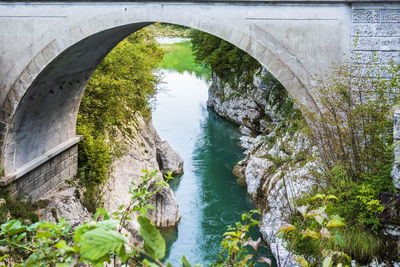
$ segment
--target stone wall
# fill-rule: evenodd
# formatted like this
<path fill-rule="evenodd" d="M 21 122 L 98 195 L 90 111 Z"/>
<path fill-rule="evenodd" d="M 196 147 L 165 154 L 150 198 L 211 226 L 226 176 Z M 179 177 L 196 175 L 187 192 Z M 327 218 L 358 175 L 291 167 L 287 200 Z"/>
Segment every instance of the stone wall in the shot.
<path fill-rule="evenodd" d="M 11 196 L 16 197 L 19 195 L 23 197 L 28 197 L 34 200 L 44 196 L 49 192 L 54 189 L 65 180 L 73 178 L 77 174 L 78 162 L 78 145 L 76 144 L 51 158 L 31 171 L 20 177 L 9 185 L 8 188 L 10 190 Z"/>
<path fill-rule="evenodd" d="M 395 144 L 394 153 L 394 164 L 392 172 L 392 176 L 394 184 L 396 188 L 400 189 L 400 108 L 399 108 L 395 110 L 395 111 L 393 119 L 394 127 L 393 132 L 393 136 Z"/>
<path fill-rule="evenodd" d="M 391 59 L 396 63 L 400 63 L 400 5 L 371 5 L 353 4 L 352 9 L 352 44 L 355 48 L 353 50 L 359 53 L 358 63 L 367 63 L 373 56 L 375 54 L 378 60 L 383 64 L 387 64 Z"/>

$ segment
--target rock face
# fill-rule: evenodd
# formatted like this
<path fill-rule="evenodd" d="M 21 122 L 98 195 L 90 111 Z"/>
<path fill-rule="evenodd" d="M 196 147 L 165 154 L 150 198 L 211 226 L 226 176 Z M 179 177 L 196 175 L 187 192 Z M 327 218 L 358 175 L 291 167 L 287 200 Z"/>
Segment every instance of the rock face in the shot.
<path fill-rule="evenodd" d="M 154 127 L 151 120 L 145 122 L 140 116 L 137 120 L 137 127 L 132 127 L 134 138 L 126 139 L 128 150 L 126 154 L 113 162 L 113 172 L 109 181 L 108 185 L 104 191 L 104 206 L 109 211 L 117 210 L 120 205 L 127 205 L 130 201 L 132 197 L 128 194 L 128 190 L 131 183 L 139 184 L 144 170 L 170 171 L 176 174 L 180 174 L 183 169 L 183 160 L 166 142 L 161 140 Z M 169 187 L 165 187 L 156 194 L 151 201 L 158 210 L 149 212 L 152 223 L 160 227 L 168 227 L 176 225 L 180 218 L 179 210 L 172 191 Z M 163 157 L 158 157 L 158 151 L 163 151 Z M 170 158 L 166 158 L 170 155 L 174 155 L 175 162 Z"/>
<path fill-rule="evenodd" d="M 254 88 L 250 88 L 246 91 L 239 92 L 226 85 L 221 85 L 220 79 L 213 74 L 213 81 L 209 91 L 209 97 L 207 103 L 208 107 L 212 108 L 216 113 L 238 125 L 242 126 L 241 129 L 245 135 L 253 135 L 252 131 L 256 133 L 263 133 L 268 132 L 273 124 L 281 122 L 285 113 L 282 107 L 286 102 L 281 101 L 286 93 L 285 89 L 278 83 L 272 81 L 272 75 L 263 69 L 260 76 L 254 77 Z"/>
<path fill-rule="evenodd" d="M 267 242 L 271 245 L 271 249 L 275 256 L 279 255 L 281 261 L 288 257 L 288 244 L 283 244 L 282 240 L 276 237 L 277 230 L 284 224 L 288 222 L 289 215 L 297 210 L 294 204 L 296 199 L 308 192 L 316 182 L 313 174 L 318 168 L 319 163 L 317 153 L 317 148 L 312 145 L 299 126 L 299 111 L 296 111 L 285 93 L 285 89 L 272 81 L 264 70 L 261 78 L 255 78 L 255 88 L 246 92 L 240 91 L 221 85 L 218 77 L 213 77 L 213 83 L 209 91 L 208 106 L 215 110 L 219 115 L 239 125 L 242 136 L 240 140 L 241 145 L 244 150 L 245 158 L 233 168 L 233 173 L 237 178 L 238 183 L 247 185 L 247 190 L 258 208 L 262 210 L 262 218 L 260 226 L 260 231 Z M 394 163 L 392 174 L 394 185 L 400 190 L 400 107 L 394 112 L 394 130 L 393 134 L 395 142 Z M 386 229 L 386 236 L 392 240 L 399 240 L 399 227 L 391 226 Z M 289 265 L 298 265 L 291 261 Z"/>
<path fill-rule="evenodd" d="M 214 77 L 209 93 L 208 106 L 215 110 L 218 114 L 235 123 L 240 125 L 240 131 L 243 135 L 240 139 L 241 145 L 245 151 L 246 157 L 234 167 L 233 172 L 238 178 L 238 182 L 245 181 L 248 192 L 257 206 L 262 212 L 262 221 L 260 225 L 260 230 L 265 240 L 270 243 L 272 251 L 275 255 L 279 255 L 281 259 L 285 259 L 288 254 L 282 241 L 276 237 L 276 233 L 280 226 L 287 222 L 288 215 L 294 210 L 293 204 L 295 199 L 310 189 L 314 182 L 309 170 L 317 164 L 306 156 L 316 154 L 316 148 L 312 147 L 306 137 L 300 131 L 284 131 L 282 128 L 291 126 L 288 124 L 281 126 L 291 116 L 290 105 L 283 87 L 271 80 L 269 74 L 263 71 L 262 78 L 255 78 L 255 89 L 239 94 L 229 87 L 220 85 L 218 78 Z"/>
<path fill-rule="evenodd" d="M 140 177 L 145 174 L 141 170 L 155 170 L 165 172 L 170 171 L 177 176 L 183 172 L 183 159 L 169 145 L 166 141 L 161 140 L 154 127 L 151 120 L 146 122 L 140 117 L 136 117 L 136 124 L 132 128 L 133 137 L 123 139 L 127 148 L 127 153 L 113 162 L 113 171 L 109 180 L 103 191 L 103 204 L 108 212 L 112 212 L 117 211 L 119 206 L 129 204 L 131 200 L 131 196 L 128 192 L 131 183 L 138 185 L 141 181 Z M 92 218 L 93 215 L 82 205 L 78 197 L 77 188 L 63 184 L 61 188 L 47 195 L 42 199 L 47 205 L 46 209 L 42 210 L 41 219 L 55 222 L 61 217 L 67 218 L 74 227 Z M 175 200 L 172 190 L 168 186 L 158 191 L 150 201 L 156 208 L 154 211 L 150 211 L 148 215 L 154 224 L 159 227 L 167 227 L 174 226 L 179 222 L 180 218 L 179 207 Z M 124 231 L 127 235 L 130 242 L 137 245 L 141 243 L 141 239 L 138 233 L 139 226 L 135 219 L 138 214 L 132 214 L 133 220 L 128 223 L 128 225 Z M 155 190 L 154 182 L 157 180 L 153 179 L 149 186 L 149 190 Z M 159 171 L 159 178 L 162 175 Z"/>
<path fill-rule="evenodd" d="M 213 109 L 216 113 L 225 118 L 239 125 L 243 125 L 251 129 L 257 129 L 259 121 L 262 116 L 262 112 L 261 108 L 255 98 L 248 97 L 250 95 L 238 96 L 236 91 L 228 86 L 221 86 L 219 78 L 213 74 L 213 81 L 211 86 L 209 90 L 209 97 L 207 103 L 208 106 Z"/>
<path fill-rule="evenodd" d="M 45 209 L 41 211 L 41 220 L 52 222 L 56 222 L 62 217 L 70 222 L 71 226 L 75 227 L 82 223 L 91 219 L 92 215 L 82 204 L 76 196 L 77 192 L 75 187 L 63 184 L 58 190 L 51 192 L 41 199 L 47 205 Z"/>
<path fill-rule="evenodd" d="M 272 251 L 276 255 L 280 255 L 281 259 L 286 257 L 288 253 L 281 239 L 276 238 L 276 233 L 281 226 L 286 223 L 290 213 L 295 210 L 294 203 L 295 199 L 311 189 L 314 181 L 309 172 L 315 163 L 302 157 L 303 154 L 308 153 L 312 154 L 311 147 L 306 138 L 300 133 L 292 135 L 287 133 L 284 136 L 276 138 L 273 143 L 262 139 L 255 143 L 247 154 L 246 159 L 237 164 L 242 167 L 242 174 L 245 178 L 248 192 L 251 196 L 258 208 L 262 209 L 262 221 L 260 225 L 260 230 L 264 238 L 270 243 Z M 278 254 L 276 250 L 280 250 Z"/>
<path fill-rule="evenodd" d="M 179 209 L 178 205 L 175 200 L 172 190 L 169 188 L 163 188 L 151 199 L 150 204 L 154 205 L 156 209 L 154 210 L 149 210 L 149 216 L 152 220 L 153 224 L 157 227 L 168 227 L 175 226 L 178 222 L 180 218 Z"/>

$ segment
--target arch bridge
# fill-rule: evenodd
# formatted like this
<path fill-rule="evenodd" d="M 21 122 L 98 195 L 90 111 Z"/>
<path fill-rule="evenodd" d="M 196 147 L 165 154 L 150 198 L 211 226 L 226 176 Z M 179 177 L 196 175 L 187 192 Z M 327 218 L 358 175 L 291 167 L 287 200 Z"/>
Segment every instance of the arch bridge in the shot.
<path fill-rule="evenodd" d="M 75 132 L 78 109 L 86 85 L 96 67 L 112 48 L 126 36 L 154 22 L 171 23 L 191 27 L 217 36 L 237 46 L 255 58 L 277 78 L 294 98 L 306 105 L 314 105 L 313 93 L 310 84 L 313 76 L 325 73 L 332 62 L 341 63 L 352 50 L 360 51 L 362 64 L 376 52 L 382 65 L 390 58 L 400 63 L 400 1 L 364 0 L 222 0 L 193 1 L 77 2 L 0 2 L 0 129 L 1 149 L 0 156 L 3 173 L 0 184 L 10 188 L 12 194 L 23 193 L 37 199 L 62 181 L 75 175 L 77 171 L 77 143 L 80 139 Z"/>

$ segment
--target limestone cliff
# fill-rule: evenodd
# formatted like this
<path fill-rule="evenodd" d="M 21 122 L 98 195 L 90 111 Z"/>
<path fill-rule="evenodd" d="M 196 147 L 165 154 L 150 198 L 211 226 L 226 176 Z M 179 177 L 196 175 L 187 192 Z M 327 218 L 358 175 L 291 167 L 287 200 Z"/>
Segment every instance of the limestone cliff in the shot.
<path fill-rule="evenodd" d="M 177 176 L 183 172 L 183 161 L 176 151 L 171 148 L 167 142 L 161 140 L 153 125 L 151 120 L 147 121 L 140 117 L 136 117 L 136 122 L 131 126 L 132 133 L 130 137 L 122 136 L 126 151 L 123 156 L 114 160 L 112 166 L 112 171 L 110 179 L 104 189 L 102 198 L 104 207 L 110 212 L 116 211 L 120 205 L 126 205 L 130 202 L 131 197 L 128 193 L 129 186 L 133 181 L 136 185 L 140 182 L 143 169 L 161 171 L 159 174 L 170 171 Z M 92 216 L 82 204 L 79 200 L 79 190 L 72 185 L 64 184 L 58 189 L 40 199 L 49 205 L 42 212 L 41 219 L 51 221 L 55 221 L 62 217 L 67 218 L 74 227 L 85 221 L 89 220 Z M 149 216 L 154 224 L 159 227 L 169 227 L 177 224 L 180 218 L 179 209 L 171 189 L 167 187 L 159 191 L 151 200 L 152 204 L 156 207 L 156 211 L 150 211 Z M 130 234 L 130 242 L 136 243 L 141 239 L 137 237 L 138 225 L 135 219 L 126 227 Z"/>
<path fill-rule="evenodd" d="M 170 171 L 176 175 L 182 173 L 183 169 L 183 160 L 166 142 L 161 140 L 153 125 L 151 120 L 145 122 L 140 116 L 136 121 L 137 127 L 132 128 L 134 138 L 125 138 L 126 145 L 128 148 L 124 156 L 114 161 L 113 166 L 113 172 L 104 192 L 104 205 L 108 211 L 116 210 L 120 205 L 129 203 L 131 197 L 127 192 L 131 182 L 138 184 L 142 175 L 142 170 L 157 170 L 163 173 Z M 158 209 L 149 213 L 152 223 L 159 227 L 168 227 L 176 225 L 180 218 L 179 210 L 171 189 L 167 187 L 158 192 L 156 196 L 152 199 L 152 204 Z"/>
<path fill-rule="evenodd" d="M 281 225 L 287 222 L 290 212 L 294 209 L 293 204 L 294 200 L 308 190 L 313 184 L 313 180 L 309 170 L 316 164 L 309 156 L 315 154 L 316 150 L 302 133 L 296 122 L 292 123 L 299 115 L 288 98 L 284 88 L 272 78 L 268 72 L 264 71 L 261 76 L 255 78 L 255 88 L 246 92 L 238 92 L 228 86 L 222 86 L 217 77 L 213 77 L 213 83 L 209 91 L 208 105 L 220 115 L 240 126 L 240 130 L 243 135 L 240 139 L 241 144 L 245 151 L 245 158 L 234 167 L 233 173 L 238 177 L 238 181 L 246 182 L 248 192 L 257 206 L 262 212 L 262 219 L 260 230 L 265 240 L 270 243 L 272 252 L 277 256 L 277 249 L 282 260 L 288 254 L 281 240 L 276 238 L 275 234 Z"/>

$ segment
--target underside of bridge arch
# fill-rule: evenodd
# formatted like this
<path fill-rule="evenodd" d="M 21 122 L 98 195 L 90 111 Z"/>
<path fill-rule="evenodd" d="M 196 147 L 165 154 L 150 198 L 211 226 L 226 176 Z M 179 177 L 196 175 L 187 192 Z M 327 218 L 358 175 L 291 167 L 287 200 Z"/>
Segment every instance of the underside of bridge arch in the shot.
<path fill-rule="evenodd" d="M 93 35 L 77 43 L 64 51 L 42 70 L 26 91 L 15 112 L 5 140 L 4 167 L 7 176 L 15 176 L 10 179 L 15 179 L 27 172 L 43 156 L 54 150 L 61 150 L 76 138 L 75 128 L 77 115 L 81 98 L 89 80 L 96 67 L 112 48 L 128 35 L 140 29 L 150 23 L 140 23 L 106 30 Z"/>
<path fill-rule="evenodd" d="M 152 23 L 153 22 L 140 22 L 109 28 L 87 36 L 71 46 L 61 50 L 55 58 L 43 66 L 39 66 L 36 74 L 28 67 L 32 81 L 19 101 L 11 117 L 2 149 L 2 158 L 5 176 L 2 184 L 8 184 L 23 176 L 50 158 L 76 143 L 79 139 L 76 135 L 76 120 L 80 102 L 87 83 L 96 67 L 112 48 L 128 35 Z M 219 25 L 214 21 L 209 21 L 196 28 L 225 39 L 250 54 L 275 75 L 291 94 L 301 102 L 312 102 L 312 98 L 306 92 L 304 86 L 292 71 L 276 56 L 266 47 L 258 41 L 228 25 Z M 187 26 L 193 26 L 175 21 L 164 21 Z"/>

